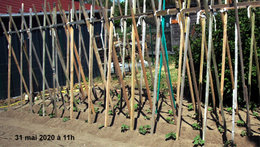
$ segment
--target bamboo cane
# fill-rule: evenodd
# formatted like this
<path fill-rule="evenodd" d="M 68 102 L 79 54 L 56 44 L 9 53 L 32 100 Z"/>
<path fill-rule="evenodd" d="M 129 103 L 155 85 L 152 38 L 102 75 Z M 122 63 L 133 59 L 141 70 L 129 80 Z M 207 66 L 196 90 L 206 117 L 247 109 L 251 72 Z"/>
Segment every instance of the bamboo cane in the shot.
<path fill-rule="evenodd" d="M 182 71 L 182 79 L 181 86 L 180 99 L 178 113 L 177 128 L 176 135 L 176 139 L 178 139 L 180 135 L 181 131 L 181 126 L 182 110 L 182 105 L 184 89 L 185 79 L 185 72 L 186 64 L 183 64 Z M 190 20 L 189 16 L 187 17 L 186 28 L 185 45 L 184 52 L 183 63 L 186 63 L 187 59 L 187 53 L 189 41 L 190 24 Z"/>
<path fill-rule="evenodd" d="M 43 76 L 42 88 L 43 94 L 42 92 L 43 98 L 43 104 L 42 106 L 43 116 L 45 116 L 45 77 L 44 79 L 45 75 L 45 64 L 46 66 L 45 61 L 45 56 L 46 52 L 45 54 L 46 48 L 45 49 L 46 41 L 46 32 L 44 29 L 43 33 L 43 37 L 42 35 L 43 39 L 43 56 L 42 60 L 43 70 L 43 74 L 42 78 Z M 43 19 L 43 27 L 47 26 L 46 25 L 46 17 L 44 14 Z M 46 10 L 46 0 L 44 0 L 44 7 Z"/>
<path fill-rule="evenodd" d="M 127 22 L 124 18 L 123 21 L 123 55 L 122 66 L 123 68 L 122 73 L 124 76 L 125 66 L 125 55 L 126 43 L 127 35 L 126 37 Z M 128 0 L 125 0 L 125 16 L 127 16 L 128 4 Z"/>
<path fill-rule="evenodd" d="M 194 110 L 195 114 L 196 112 L 196 108 L 194 95 L 193 86 L 191 78 L 190 66 L 189 65 L 188 60 L 187 58 L 186 64 L 187 74 L 189 83 L 189 87 L 191 96 L 192 103 Z"/>
<path fill-rule="evenodd" d="M 257 71 L 256 69 L 257 73 L 258 85 L 258 89 L 259 95 L 260 97 L 260 75 L 259 62 L 257 54 L 257 52 L 258 54 L 256 45 L 256 41 L 254 38 L 254 55 L 256 63 L 256 67 Z"/>
<path fill-rule="evenodd" d="M 106 99 L 107 97 L 106 103 L 105 118 L 105 122 L 104 127 L 108 127 L 108 119 L 109 103 L 108 99 L 110 96 L 110 87 L 111 71 L 111 67 L 112 53 L 113 37 L 113 23 L 114 22 L 110 21 L 109 36 L 109 47 L 108 62 L 108 70 L 107 77 L 106 92 Z M 110 17 L 113 17 L 114 13 L 114 4 L 111 8 L 111 12 Z"/>
<path fill-rule="evenodd" d="M 250 122 L 249 109 L 249 105 L 248 92 L 247 87 L 245 83 L 245 79 L 244 68 L 243 57 L 242 44 L 240 34 L 240 30 L 239 19 L 238 14 L 237 1 L 234 1 L 235 13 L 237 27 L 238 37 L 239 51 L 240 57 L 241 73 L 242 78 L 243 90 L 244 100 L 246 100 L 247 110 L 247 120 L 246 118 L 247 126 L 247 132 L 250 137 L 251 134 L 251 127 Z"/>
<path fill-rule="evenodd" d="M 73 119 L 73 107 L 74 91 L 73 92 L 74 85 L 74 64 L 73 66 L 74 60 L 74 54 L 73 50 L 74 40 L 74 32 L 73 27 L 70 26 L 69 32 L 70 36 L 70 119 Z M 74 10 L 75 9 L 71 9 L 71 16 L 70 21 L 73 22 Z"/>
<path fill-rule="evenodd" d="M 78 48 L 79 52 L 78 50 L 79 54 L 80 60 L 81 63 L 81 58 L 82 58 L 81 54 L 82 50 L 81 45 L 82 47 L 81 42 L 83 42 L 83 39 L 81 37 L 82 33 L 80 24 L 79 26 L 78 24 L 79 37 L 78 35 L 79 40 L 78 44 Z M 77 20 L 78 19 L 80 22 L 81 18 L 81 8 L 79 3 L 79 11 L 78 9 L 79 13 L 79 18 L 78 18 L 76 13 L 75 15 Z M 78 81 L 80 87 L 81 84 L 81 76 L 79 72 L 79 76 Z"/>
<path fill-rule="evenodd" d="M 28 34 L 29 38 L 29 58 L 30 62 L 29 67 L 29 81 L 30 93 L 31 97 L 30 102 L 30 111 L 33 112 L 32 107 L 32 101 L 33 97 L 32 96 L 33 90 L 32 75 L 32 71 L 31 73 L 32 69 L 32 33 L 33 32 L 29 31 L 29 36 Z M 32 10 L 30 7 L 29 12 L 30 12 L 29 23 L 29 29 L 33 28 L 32 27 Z"/>
<path fill-rule="evenodd" d="M 57 79 L 56 72 L 55 54 L 56 50 L 56 42 L 55 40 L 57 39 L 54 32 L 54 28 L 53 27 L 51 32 L 52 34 L 52 63 L 53 67 L 52 65 L 53 79 L 53 96 L 54 102 L 53 100 L 54 107 L 55 117 L 57 116 L 57 112 L 56 99 L 56 89 L 57 87 L 56 82 L 55 80 Z M 56 21 L 56 8 L 55 3 L 53 9 L 52 13 L 53 17 L 52 18 L 52 24 L 55 25 Z"/>

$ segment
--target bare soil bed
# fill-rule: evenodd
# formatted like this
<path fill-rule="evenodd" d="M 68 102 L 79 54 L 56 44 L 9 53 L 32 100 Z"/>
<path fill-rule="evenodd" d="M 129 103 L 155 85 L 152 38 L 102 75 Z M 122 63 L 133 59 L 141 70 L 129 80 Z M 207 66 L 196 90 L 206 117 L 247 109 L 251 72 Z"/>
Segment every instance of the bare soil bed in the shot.
<path fill-rule="evenodd" d="M 115 111 L 115 113 L 109 116 L 110 127 L 106 128 L 102 127 L 104 123 L 104 102 L 102 90 L 97 90 L 97 96 L 94 102 L 94 106 L 98 113 L 92 117 L 94 123 L 91 124 L 86 122 L 88 105 L 85 103 L 79 103 L 77 106 L 78 112 L 74 112 L 74 119 L 63 122 L 64 117 L 69 117 L 69 101 L 66 105 L 66 108 L 63 107 L 61 101 L 57 103 L 58 107 L 58 113 L 56 118 L 51 118 L 47 115 L 52 113 L 54 107 L 50 104 L 46 110 L 47 116 L 41 116 L 37 113 L 40 109 L 40 100 L 36 101 L 33 107 L 34 113 L 29 112 L 29 108 L 28 104 L 21 106 L 13 106 L 11 111 L 0 111 L 0 146 L 114 146 L 181 146 L 188 147 L 193 146 L 193 140 L 197 135 L 201 134 L 201 130 L 193 130 L 192 124 L 197 122 L 195 118 L 195 112 L 187 109 L 189 102 L 185 100 L 183 106 L 183 116 L 180 140 L 165 140 L 165 134 L 172 132 L 176 132 L 176 125 L 170 123 L 166 120 L 173 117 L 167 112 L 171 109 L 169 97 L 159 100 L 159 108 L 158 112 L 159 118 L 156 124 L 156 133 L 154 134 L 149 133 L 145 135 L 141 135 L 138 131 L 138 127 L 145 125 L 151 125 L 151 113 L 149 110 L 149 102 L 142 97 L 145 104 L 141 111 L 137 109 L 135 113 L 135 130 L 131 131 L 121 132 L 121 128 L 122 124 L 129 125 L 130 119 L 126 117 L 128 110 L 123 101 L 122 106 L 122 111 L 120 112 L 121 106 L 119 102 L 119 98 L 116 93 L 114 93 L 113 102 L 115 106 L 118 102 L 118 107 Z M 252 137 L 241 137 L 240 135 L 241 131 L 247 129 L 244 127 L 238 127 L 236 124 L 235 142 L 238 147 L 251 147 L 260 146 L 260 121 L 250 113 L 253 135 Z M 206 141 L 205 146 L 215 147 L 224 145 L 222 135 L 218 130 L 215 115 L 209 111 L 208 113 L 206 137 Z M 232 128 L 231 116 L 226 110 L 225 112 L 227 127 L 227 137 L 229 141 L 231 138 L 231 126 Z M 240 109 L 239 115 L 236 115 L 236 120 L 241 119 L 245 121 L 246 117 L 245 109 Z M 137 104 L 139 100 L 138 91 L 136 91 L 135 103 Z M 47 100 L 46 103 L 49 104 L 51 100 Z M 44 135 L 48 135 L 45 141 Z M 58 136 L 61 136 L 60 140 L 58 140 Z M 36 136 L 35 140 L 31 140 Z"/>

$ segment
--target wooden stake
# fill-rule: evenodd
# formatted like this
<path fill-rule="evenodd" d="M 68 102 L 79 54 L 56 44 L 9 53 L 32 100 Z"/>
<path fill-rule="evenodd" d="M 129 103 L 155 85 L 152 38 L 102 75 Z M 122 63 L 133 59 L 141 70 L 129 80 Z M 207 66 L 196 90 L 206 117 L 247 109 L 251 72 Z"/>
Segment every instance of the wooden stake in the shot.
<path fill-rule="evenodd" d="M 112 53 L 113 37 L 113 23 L 114 22 L 110 21 L 109 36 L 109 46 L 108 63 L 108 71 L 107 76 L 106 93 L 106 105 L 105 110 L 106 108 L 105 113 L 105 122 L 104 127 L 108 127 L 108 119 L 109 105 L 110 91 L 110 87 L 111 71 L 111 67 Z M 114 6 L 111 7 L 111 12 L 110 17 L 113 17 L 114 13 Z"/>
<path fill-rule="evenodd" d="M 185 65 L 187 64 L 183 64 L 182 71 L 182 80 L 181 87 L 180 98 L 178 114 L 177 127 L 176 135 L 176 139 L 178 139 L 180 135 L 181 131 L 181 126 L 182 110 L 182 105 L 184 89 L 185 79 L 185 70 L 186 66 Z M 187 55 L 189 40 L 190 24 L 190 19 L 191 18 L 187 17 L 186 28 L 185 44 L 185 48 L 184 53 L 183 63 L 186 63 L 187 59 Z"/>
<path fill-rule="evenodd" d="M 29 57 L 30 61 L 29 68 L 29 77 L 30 93 L 31 96 L 30 101 L 30 111 L 33 112 L 32 107 L 32 102 L 33 96 L 32 98 L 33 94 L 32 96 L 33 90 L 32 75 L 32 33 L 30 29 L 29 34 Z M 32 27 L 32 9 L 30 7 L 29 11 L 30 13 L 29 26 L 31 30 Z"/>
<path fill-rule="evenodd" d="M 8 92 L 7 91 L 8 95 L 8 110 L 10 110 L 11 96 L 11 44 L 12 38 L 10 33 L 7 42 L 8 40 L 8 83 L 7 90 Z M 11 31 L 12 24 L 11 21 L 12 23 L 11 18 L 11 13 L 9 16 L 9 31 Z M 11 10 L 11 7 L 10 8 Z"/>
<path fill-rule="evenodd" d="M 42 80 L 43 78 L 42 88 L 43 94 L 42 92 L 43 99 L 43 103 L 42 108 L 43 116 L 45 116 L 45 77 L 44 79 L 45 75 L 45 56 L 46 52 L 45 54 L 46 47 L 45 49 L 46 41 L 46 32 L 47 31 L 43 30 L 43 37 L 42 35 L 43 39 L 43 57 L 42 61 L 43 69 L 43 73 Z M 46 25 L 46 17 L 44 14 L 43 19 L 43 27 L 47 26 Z M 46 9 L 46 0 L 44 0 L 44 9 Z"/>
<path fill-rule="evenodd" d="M 74 40 L 74 31 L 73 27 L 70 26 L 69 32 L 70 36 L 70 119 L 73 119 L 73 107 L 74 91 L 73 92 L 74 85 L 74 65 L 73 67 L 74 59 L 74 54 L 73 50 Z M 70 21 L 73 22 L 74 10 L 75 9 L 71 9 L 71 16 Z"/>
<path fill-rule="evenodd" d="M 24 40 L 24 36 L 22 32 L 21 34 L 20 49 L 20 64 L 22 74 L 23 72 L 23 48 L 24 46 L 23 47 Z M 23 98 L 23 88 L 22 77 L 20 74 L 20 91 L 21 99 L 20 97 L 21 105 L 23 105 L 23 100 L 22 102 Z M 22 6 L 21 10 L 23 14 L 24 7 L 24 4 L 22 2 Z M 23 20 L 22 19 L 21 26 L 22 31 L 24 28 L 23 24 Z"/>
<path fill-rule="evenodd" d="M 56 81 L 55 81 L 57 76 L 56 75 L 56 68 L 55 64 L 56 66 L 55 62 L 56 58 L 55 60 L 56 44 L 56 39 L 57 39 L 54 32 L 54 28 L 52 28 L 52 63 L 53 67 L 52 65 L 53 77 L 53 103 L 54 107 L 55 117 L 57 116 L 57 112 L 56 99 Z M 56 23 L 56 7 L 54 4 L 52 15 L 53 15 L 52 20 L 52 24 L 55 25 Z"/>
<path fill-rule="evenodd" d="M 126 46 L 126 42 L 127 36 L 126 35 L 127 31 L 126 33 L 127 26 L 127 22 L 124 18 L 123 20 L 123 57 L 122 64 L 123 70 L 122 68 L 122 73 L 124 76 L 125 66 L 125 53 L 126 51 L 125 52 Z M 125 16 L 127 16 L 128 4 L 128 0 L 125 0 Z"/>

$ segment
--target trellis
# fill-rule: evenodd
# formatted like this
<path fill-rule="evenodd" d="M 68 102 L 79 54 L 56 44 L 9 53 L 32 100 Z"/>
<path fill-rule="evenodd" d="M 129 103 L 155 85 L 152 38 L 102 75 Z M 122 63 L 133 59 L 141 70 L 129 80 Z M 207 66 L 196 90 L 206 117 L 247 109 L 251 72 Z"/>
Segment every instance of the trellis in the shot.
<path fill-rule="evenodd" d="M 222 122 L 226 133 L 226 125 L 223 107 L 225 60 L 227 55 L 233 91 L 232 136 L 234 142 L 234 133 L 235 109 L 238 114 L 237 95 L 238 61 L 238 52 L 240 61 L 243 92 L 247 107 L 247 133 L 251 133 L 249 110 L 249 99 L 250 95 L 253 53 L 256 61 L 259 94 L 260 96 L 260 80 L 259 65 L 254 33 L 255 25 L 255 12 L 250 10 L 256 7 L 260 7 L 260 1 L 239 2 L 235 1 L 231 4 L 226 0 L 224 5 L 221 0 L 215 6 L 213 0 L 208 5 L 208 0 L 204 0 L 203 10 L 198 0 L 197 7 L 190 7 L 190 0 L 182 2 L 175 0 L 176 8 L 169 9 L 165 9 L 165 0 L 159 0 L 158 7 L 156 11 L 154 0 L 151 0 L 153 12 L 146 12 L 146 0 L 144 0 L 143 12 L 136 13 L 136 0 L 125 0 L 125 14 L 123 15 L 119 2 L 120 16 L 114 16 L 115 0 L 110 10 L 110 18 L 108 15 L 108 0 L 106 0 L 106 6 L 103 5 L 101 0 L 92 0 L 91 10 L 89 15 L 82 1 L 80 0 L 80 8 L 77 15 L 75 11 L 74 1 L 72 1 L 72 8 L 67 16 L 60 2 L 51 9 L 49 3 L 49 17 L 47 14 L 47 4 L 45 0 L 43 7 L 44 16 L 42 25 L 37 13 L 37 11 L 33 5 L 34 13 L 30 8 L 29 24 L 29 28 L 24 17 L 23 4 L 21 11 L 21 29 L 18 30 L 12 16 L 11 7 L 8 7 L 9 18 L 8 27 L 8 31 L 0 16 L 0 20 L 8 45 L 8 108 L 11 107 L 11 98 L 10 94 L 11 88 L 11 58 L 12 56 L 19 72 L 21 81 L 20 83 L 21 101 L 24 101 L 24 89 L 29 99 L 30 112 L 32 111 L 33 103 L 33 80 L 38 84 L 42 83 L 42 91 L 38 91 L 42 99 L 43 109 L 43 116 L 45 115 L 46 87 L 52 101 L 55 113 L 57 115 L 57 95 L 64 96 L 63 89 L 59 83 L 57 69 L 59 60 L 67 82 L 64 88 L 70 96 L 70 118 L 73 119 L 74 91 L 74 69 L 78 78 L 82 103 L 88 98 L 88 122 L 92 123 L 92 116 L 95 112 L 92 100 L 94 84 L 93 79 L 93 56 L 95 55 L 103 84 L 106 91 L 105 118 L 104 126 L 108 128 L 108 118 L 109 109 L 115 110 L 110 93 L 111 81 L 111 64 L 113 60 L 117 76 L 122 89 L 123 97 L 130 115 L 130 130 L 134 130 L 134 113 L 135 85 L 137 84 L 139 90 L 140 104 L 143 103 L 141 90 L 143 85 L 144 80 L 147 97 L 152 114 L 152 133 L 155 132 L 157 102 L 159 97 L 160 75 L 162 66 L 164 66 L 166 75 L 167 84 L 169 88 L 170 99 L 174 118 L 177 123 L 177 140 L 181 134 L 182 110 L 182 105 L 184 92 L 186 69 L 190 89 L 193 106 L 198 114 L 198 122 L 202 122 L 203 128 L 202 139 L 205 140 L 209 94 L 209 86 L 211 89 L 214 113 L 217 112 L 216 96 L 214 90 L 213 77 L 211 71 L 211 59 L 213 63 L 219 103 L 219 122 Z M 177 89 L 177 96 L 175 97 L 172 89 L 171 74 L 169 71 L 167 50 L 165 44 L 166 40 L 164 34 L 164 15 L 176 15 L 179 26 L 181 31 L 180 38 L 179 59 Z M 239 24 L 238 9 L 248 8 L 251 21 L 251 33 L 250 60 L 248 84 L 249 90 L 245 84 L 243 58 Z M 197 82 L 189 39 L 190 31 L 190 13 L 197 13 L 197 21 L 201 23 L 202 32 L 201 53 L 198 86 Z M 223 40 L 221 78 L 219 82 L 216 59 L 212 42 L 213 20 L 214 12 L 220 12 L 223 24 Z M 154 17 L 156 24 L 155 67 L 154 78 L 145 40 L 146 32 L 145 17 Z M 127 19 L 132 19 L 132 34 L 131 39 L 132 43 L 131 52 L 131 97 L 129 102 L 124 79 L 125 71 L 125 60 L 126 48 L 130 49 L 129 39 L 126 34 Z M 232 65 L 228 38 L 227 37 L 227 11 L 231 9 L 235 9 L 236 24 L 235 67 L 234 72 Z M 114 41 L 115 35 L 113 21 L 120 19 L 122 23 L 123 37 L 122 59 L 122 72 L 120 68 Z M 102 47 L 104 51 L 104 61 L 101 60 L 94 34 L 94 22 L 101 22 L 104 29 L 104 37 L 101 32 Z M 43 42 L 43 62 L 41 63 L 34 44 L 32 40 L 32 31 L 39 30 L 41 34 Z M 202 91 L 204 53 L 207 61 L 205 102 L 204 107 L 204 115 L 202 115 L 201 101 L 204 97 Z M 52 68 L 53 76 L 53 88 L 51 89 L 46 79 L 45 70 L 45 59 L 46 53 Z M 63 54 L 56 27 L 64 27 L 67 40 L 67 52 Z M 18 36 L 20 43 L 20 61 L 18 61 L 11 42 L 13 32 Z M 22 56 L 25 55 L 29 66 L 29 88 L 26 83 L 22 74 L 23 66 Z M 89 56 L 87 56 L 86 49 L 81 30 L 81 25 L 86 25 L 89 33 Z M 146 70 L 144 63 L 144 55 L 149 60 L 149 71 L 151 75 L 153 86 L 153 96 L 151 96 Z M 33 54 L 36 59 L 37 63 L 42 75 L 42 81 L 38 81 L 32 68 L 32 60 Z M 136 63 L 136 45 L 137 43 L 137 48 L 141 62 L 141 79 L 137 78 L 136 73 L 138 69 L 135 65 Z M 52 53 L 50 53 L 49 48 L 45 41 L 46 37 L 46 29 L 50 29 L 52 38 Z M 140 19 L 142 23 L 142 42 L 140 42 L 140 36 L 138 32 L 136 18 Z M 82 66 L 82 62 L 87 62 L 89 70 L 88 79 L 88 83 Z M 78 49 L 74 38 L 74 27 L 79 28 L 79 36 Z M 24 42 L 24 33 L 27 33 L 29 37 L 29 56 L 26 51 L 26 45 Z M 94 12 L 95 5 L 99 6 L 99 14 L 102 19 L 97 19 Z M 57 13 L 58 9 L 63 23 L 57 24 Z M 32 17 L 36 18 L 38 27 L 32 27 Z M 86 61 L 81 60 L 82 51 L 83 51 Z M 63 55 L 66 54 L 68 61 L 65 63 Z M 128 5 L 129 5 L 131 14 L 127 14 Z M 66 109 L 64 98 L 62 99 L 64 109 Z M 160 55 L 160 71 L 158 74 L 159 60 Z M 206 31 L 208 31 L 208 41 L 206 41 Z M 162 24 L 162 34 L 159 32 Z M 208 24 L 208 30 L 205 29 Z"/>

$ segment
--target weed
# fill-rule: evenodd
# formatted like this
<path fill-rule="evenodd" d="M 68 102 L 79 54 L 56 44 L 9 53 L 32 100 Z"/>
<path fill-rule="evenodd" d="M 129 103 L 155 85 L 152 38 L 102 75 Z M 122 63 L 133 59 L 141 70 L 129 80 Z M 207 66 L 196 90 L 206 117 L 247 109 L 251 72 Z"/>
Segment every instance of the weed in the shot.
<path fill-rule="evenodd" d="M 119 93 L 117 97 L 118 99 L 119 102 L 121 99 L 121 95 Z"/>
<path fill-rule="evenodd" d="M 205 141 L 201 139 L 200 135 L 198 135 L 194 138 L 193 142 L 194 146 L 203 146 L 205 142 Z"/>
<path fill-rule="evenodd" d="M 100 129 L 101 129 L 105 126 L 103 125 L 101 125 L 97 128 Z"/>
<path fill-rule="evenodd" d="M 229 140 L 225 142 L 224 147 L 236 147 L 238 145 L 234 144 L 235 143 L 231 140 Z"/>
<path fill-rule="evenodd" d="M 238 120 L 237 122 L 237 126 L 245 126 L 245 122 L 242 120 Z"/>
<path fill-rule="evenodd" d="M 212 108 L 208 108 L 208 111 L 212 112 L 210 111 L 214 110 Z"/>
<path fill-rule="evenodd" d="M 149 115 L 150 114 L 152 113 L 150 109 L 146 109 L 146 111 Z"/>
<path fill-rule="evenodd" d="M 70 120 L 69 117 L 64 116 L 66 117 L 63 118 L 63 122 L 65 122 L 69 120 Z"/>
<path fill-rule="evenodd" d="M 219 125 L 218 130 L 221 134 L 222 133 L 224 132 L 224 129 L 220 126 Z"/>
<path fill-rule="evenodd" d="M 134 111 L 137 111 L 139 106 L 137 105 L 139 104 L 135 104 L 134 107 Z"/>
<path fill-rule="evenodd" d="M 139 129 L 139 133 L 143 135 L 148 134 L 146 133 L 150 133 L 151 126 L 150 125 L 146 125 L 144 126 L 140 126 Z"/>
<path fill-rule="evenodd" d="M 99 108 L 98 107 L 94 107 L 94 109 L 95 113 L 99 113 Z"/>
<path fill-rule="evenodd" d="M 129 130 L 129 126 L 124 124 L 122 124 L 121 128 L 121 132 L 127 132 L 125 131 Z"/>
<path fill-rule="evenodd" d="M 102 106 L 103 103 L 102 102 L 98 102 L 98 105 L 101 106 Z"/>
<path fill-rule="evenodd" d="M 73 106 L 73 112 L 78 112 L 78 108 L 75 106 Z"/>
<path fill-rule="evenodd" d="M 144 116 L 145 120 L 150 120 L 150 117 L 148 116 Z"/>
<path fill-rule="evenodd" d="M 201 128 L 201 126 L 197 123 L 193 123 L 192 126 L 193 129 L 196 130 L 200 130 Z"/>
<path fill-rule="evenodd" d="M 166 141 L 171 139 L 176 140 L 176 133 L 171 132 L 165 135 L 165 139 Z"/>
<path fill-rule="evenodd" d="M 168 112 L 169 116 L 173 116 L 173 111 L 172 110 L 168 110 Z"/>
<path fill-rule="evenodd" d="M 192 104 L 188 104 L 188 111 L 192 111 L 193 109 L 193 105 Z"/>

